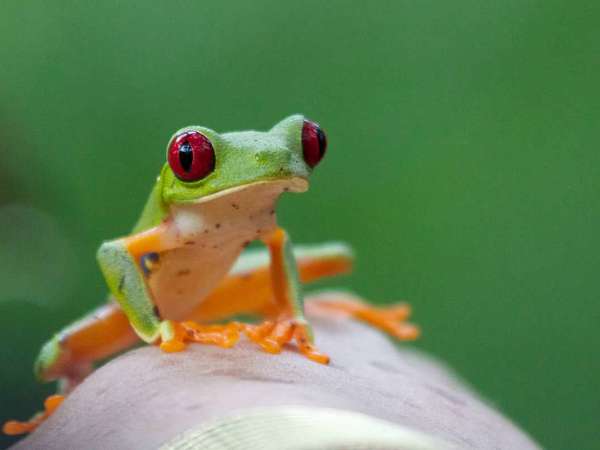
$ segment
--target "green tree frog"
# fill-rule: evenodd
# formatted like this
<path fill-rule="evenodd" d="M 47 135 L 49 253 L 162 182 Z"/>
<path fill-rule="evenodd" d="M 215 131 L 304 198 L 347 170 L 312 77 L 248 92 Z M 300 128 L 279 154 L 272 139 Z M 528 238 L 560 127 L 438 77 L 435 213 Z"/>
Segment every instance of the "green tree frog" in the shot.
<path fill-rule="evenodd" d="M 35 374 L 42 381 L 58 380 L 61 393 L 66 394 L 90 373 L 94 362 L 106 358 L 139 342 L 157 343 L 164 352 L 179 352 L 192 342 L 232 347 L 243 334 L 265 351 L 276 354 L 288 343 L 295 343 L 299 353 L 316 362 L 327 364 L 330 358 L 314 347 L 311 329 L 305 317 L 301 283 L 351 270 L 352 250 L 342 242 L 311 246 L 293 246 L 286 232 L 277 226 L 275 208 L 278 199 L 283 192 L 305 192 L 308 187 L 310 174 L 324 156 L 327 144 L 325 134 L 317 124 L 300 115 L 291 115 L 266 132 L 246 131 L 220 134 L 206 127 L 191 126 L 178 130 L 168 142 L 167 157 L 138 221 L 129 235 L 104 242 L 98 250 L 97 258 L 110 292 L 106 304 L 58 333 L 42 347 L 35 365 Z M 400 339 L 415 339 L 419 329 L 405 321 L 409 314 L 408 305 L 376 308 L 349 294 L 318 295 L 312 303 L 323 311 L 341 313 L 372 324 Z M 45 401 L 46 410 L 27 422 L 8 421 L 3 428 L 7 434 L 30 432 L 60 404 L 63 395 L 55 395 Z M 227 320 L 240 315 L 253 315 L 263 320 L 252 324 Z M 261 251 L 245 249 L 254 240 L 262 241 L 267 247 Z"/>

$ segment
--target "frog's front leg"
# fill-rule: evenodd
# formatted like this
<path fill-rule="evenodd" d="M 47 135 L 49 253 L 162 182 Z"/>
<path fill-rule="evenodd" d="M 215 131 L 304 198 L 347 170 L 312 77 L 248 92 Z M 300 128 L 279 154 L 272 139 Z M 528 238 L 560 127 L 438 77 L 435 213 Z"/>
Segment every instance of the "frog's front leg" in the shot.
<path fill-rule="evenodd" d="M 146 342 L 151 343 L 161 338 L 161 348 L 166 351 L 179 351 L 186 347 L 181 335 L 180 328 L 172 321 L 160 319 L 141 267 L 141 260 L 144 255 L 172 250 L 180 246 L 180 239 L 173 223 L 167 221 L 155 227 L 131 236 L 103 243 L 98 252 L 97 256 L 99 264 L 110 290 L 125 313 L 131 325 L 138 335 Z"/>
<path fill-rule="evenodd" d="M 313 361 L 325 364 L 329 363 L 329 357 L 317 351 L 313 344 L 313 338 L 311 329 L 304 316 L 304 309 L 302 291 L 295 259 L 293 254 L 291 242 L 286 232 L 282 228 L 278 228 L 263 240 L 269 249 L 271 261 L 270 268 L 273 293 L 273 317 L 256 326 L 246 326 L 245 331 L 249 338 L 260 345 L 266 351 L 272 353 L 279 353 L 283 345 L 294 339 L 297 343 L 300 352 Z"/>

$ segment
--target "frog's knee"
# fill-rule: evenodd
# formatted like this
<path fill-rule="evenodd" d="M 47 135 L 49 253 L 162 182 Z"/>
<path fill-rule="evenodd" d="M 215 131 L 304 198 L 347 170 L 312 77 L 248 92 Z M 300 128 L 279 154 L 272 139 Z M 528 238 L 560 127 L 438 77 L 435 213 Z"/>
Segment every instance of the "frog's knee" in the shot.
<path fill-rule="evenodd" d="M 60 377 L 60 368 L 67 358 L 67 353 L 61 345 L 61 340 L 59 335 L 55 335 L 50 341 L 43 345 L 34 364 L 34 373 L 37 379 L 41 381 L 51 381 Z"/>
<path fill-rule="evenodd" d="M 121 242 L 117 241 L 109 241 L 103 243 L 99 248 L 97 252 L 97 259 L 102 269 L 105 270 L 109 269 L 118 265 L 121 260 L 126 259 L 126 252 L 124 247 Z"/>

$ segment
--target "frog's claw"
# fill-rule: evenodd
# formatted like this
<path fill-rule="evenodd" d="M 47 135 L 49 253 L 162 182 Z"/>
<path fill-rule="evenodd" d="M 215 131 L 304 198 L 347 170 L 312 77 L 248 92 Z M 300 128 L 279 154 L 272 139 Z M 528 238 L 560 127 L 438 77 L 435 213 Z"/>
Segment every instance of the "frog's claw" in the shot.
<path fill-rule="evenodd" d="M 311 297 L 311 301 L 307 303 L 307 310 L 317 312 L 328 313 L 332 312 L 342 314 L 351 317 L 369 324 L 383 331 L 399 340 L 414 340 L 418 338 L 420 334 L 419 326 L 406 322 L 411 313 L 410 305 L 403 303 L 396 304 L 385 307 L 377 307 L 364 302 L 357 297 L 349 294 L 341 293 L 324 293 Z"/>
<path fill-rule="evenodd" d="M 265 320 L 262 324 L 256 325 L 244 325 L 244 329 L 245 333 L 250 340 L 256 343 L 265 351 L 269 353 L 276 354 L 280 353 L 284 345 L 295 340 L 301 354 L 313 361 L 323 364 L 329 364 L 329 357 L 316 349 L 312 342 L 312 334 L 308 325 L 297 320 L 286 318 L 285 317 L 275 320 Z"/>
<path fill-rule="evenodd" d="M 9 435 L 17 435 L 29 433 L 34 430 L 56 410 L 65 399 L 64 395 L 52 395 L 45 399 L 44 405 L 45 411 L 37 414 L 33 418 L 28 421 L 23 422 L 12 420 L 5 422 L 2 429 L 4 434 Z"/>

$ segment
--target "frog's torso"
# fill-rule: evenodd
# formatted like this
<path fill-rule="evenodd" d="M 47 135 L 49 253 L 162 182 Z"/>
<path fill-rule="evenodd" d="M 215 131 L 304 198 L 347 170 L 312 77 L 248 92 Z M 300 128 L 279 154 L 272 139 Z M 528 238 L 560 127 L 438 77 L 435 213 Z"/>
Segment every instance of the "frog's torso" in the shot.
<path fill-rule="evenodd" d="M 263 238 L 276 228 L 275 206 L 279 195 L 283 192 L 295 188 L 298 183 L 306 183 L 302 180 L 290 179 L 270 182 L 259 182 L 197 203 L 172 205 L 167 221 L 172 230 L 183 244 L 180 248 L 160 253 L 158 266 L 149 275 L 148 284 L 162 318 L 178 320 L 184 319 L 187 313 L 206 297 L 227 274 L 244 248 L 253 240 Z"/>

